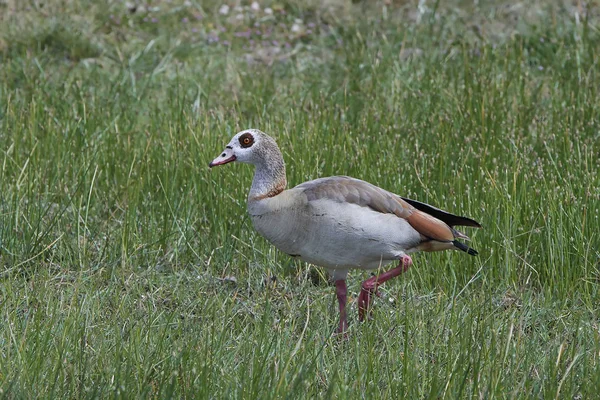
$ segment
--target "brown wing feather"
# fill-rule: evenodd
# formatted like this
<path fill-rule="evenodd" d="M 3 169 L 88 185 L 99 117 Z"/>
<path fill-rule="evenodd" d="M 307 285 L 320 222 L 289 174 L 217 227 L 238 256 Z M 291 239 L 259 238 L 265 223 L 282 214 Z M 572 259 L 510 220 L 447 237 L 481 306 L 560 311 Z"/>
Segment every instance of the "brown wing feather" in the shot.
<path fill-rule="evenodd" d="M 444 242 L 451 241 L 455 238 L 451 229 L 447 224 L 425 213 L 415 210 L 407 219 L 410 225 L 422 235 L 430 239 Z"/>
<path fill-rule="evenodd" d="M 312 201 L 320 199 L 327 199 L 341 203 L 345 202 L 355 204 L 364 207 L 368 207 L 375 211 L 383 213 L 391 213 L 406 219 L 414 208 L 404 201 L 398 196 L 375 186 L 367 182 L 352 178 L 343 176 L 335 176 L 306 182 L 296 187 L 302 189 L 307 197 L 308 201 Z"/>
<path fill-rule="evenodd" d="M 339 203 L 346 202 L 369 208 L 377 212 L 393 214 L 404 219 L 417 231 L 423 236 L 424 240 L 430 239 L 447 242 L 455 239 L 452 229 L 444 222 L 424 212 L 418 210 L 399 196 L 364 181 L 344 176 L 323 178 L 303 183 L 296 188 L 303 188 L 309 202 L 320 199 L 328 199 Z"/>

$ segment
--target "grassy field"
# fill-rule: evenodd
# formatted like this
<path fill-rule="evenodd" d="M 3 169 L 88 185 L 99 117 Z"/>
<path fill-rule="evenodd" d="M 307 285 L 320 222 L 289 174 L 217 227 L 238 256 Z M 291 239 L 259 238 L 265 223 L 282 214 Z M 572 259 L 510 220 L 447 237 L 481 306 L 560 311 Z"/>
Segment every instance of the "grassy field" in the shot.
<path fill-rule="evenodd" d="M 331 1 L 235 3 L 171 0 L 138 3 L 61 0 L 24 2 L 4 0 L 0 6 L 0 396 L 8 398 L 486 398 L 590 399 L 600 392 L 600 220 L 600 5 L 596 2 L 530 2 Z M 348 175 L 479 220 L 485 228 L 471 234 L 478 258 L 455 252 L 416 255 L 410 272 L 384 285 L 371 323 L 357 323 L 356 296 L 366 272 L 354 271 L 349 278 L 351 332 L 346 342 L 332 335 L 338 321 L 334 289 L 323 270 L 283 256 L 255 233 L 246 214 L 246 198 L 253 170 L 245 164 L 209 170 L 207 166 L 236 131 L 255 126 L 275 137 L 284 153 L 290 186 L 325 175 Z"/>

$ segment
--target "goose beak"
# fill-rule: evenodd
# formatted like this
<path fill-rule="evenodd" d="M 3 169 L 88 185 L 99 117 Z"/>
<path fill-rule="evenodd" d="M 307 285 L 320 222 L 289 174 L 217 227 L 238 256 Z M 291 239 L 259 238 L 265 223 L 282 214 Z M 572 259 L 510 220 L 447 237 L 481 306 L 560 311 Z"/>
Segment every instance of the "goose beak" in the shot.
<path fill-rule="evenodd" d="M 209 163 L 209 167 L 211 168 L 215 166 L 227 164 L 227 163 L 232 162 L 236 160 L 236 156 L 233 153 L 233 149 L 227 147 L 220 156 L 219 156 Z"/>

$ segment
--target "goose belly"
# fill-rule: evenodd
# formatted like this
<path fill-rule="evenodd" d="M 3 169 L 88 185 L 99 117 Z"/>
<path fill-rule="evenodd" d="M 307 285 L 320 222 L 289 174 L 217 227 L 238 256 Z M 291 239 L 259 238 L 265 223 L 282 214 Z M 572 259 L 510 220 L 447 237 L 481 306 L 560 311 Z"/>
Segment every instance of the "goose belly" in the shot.
<path fill-rule="evenodd" d="M 394 215 L 376 212 L 368 208 L 352 204 L 334 204 L 316 201 L 311 206 L 289 212 L 273 212 L 251 217 L 257 231 L 281 251 L 316 265 L 332 269 L 343 268 L 355 268 L 372 269 L 377 268 L 399 258 L 407 250 L 417 245 L 421 237 L 405 220 Z"/>

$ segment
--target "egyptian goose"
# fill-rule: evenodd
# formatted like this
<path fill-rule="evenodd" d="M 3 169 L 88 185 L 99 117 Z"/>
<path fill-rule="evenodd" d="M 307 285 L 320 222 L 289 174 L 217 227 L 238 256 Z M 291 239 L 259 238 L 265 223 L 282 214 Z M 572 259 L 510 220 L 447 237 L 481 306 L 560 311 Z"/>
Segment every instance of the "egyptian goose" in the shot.
<path fill-rule="evenodd" d="M 413 264 L 409 254 L 418 251 L 437 251 L 453 249 L 476 255 L 476 251 L 456 239 L 469 239 L 466 235 L 454 229 L 457 225 L 481 228 L 481 224 L 471 219 L 454 215 L 424 203 L 401 197 L 364 181 L 344 176 L 335 176 L 308 181 L 286 191 L 286 173 L 283 157 L 274 139 L 259 130 L 249 129 L 238 133 L 233 137 L 222 153 L 209 164 L 210 168 L 236 161 L 252 164 L 256 167 L 248 198 L 248 211 L 255 229 L 265 238 L 282 252 L 327 269 L 335 282 L 340 314 L 338 332 L 345 332 L 348 328 L 346 310 L 347 295 L 346 280 L 349 268 L 355 268 L 372 270 L 395 261 L 400 261 L 397 267 L 363 282 L 358 299 L 359 317 L 361 321 L 368 315 L 372 298 L 380 284 L 405 272 Z"/>

